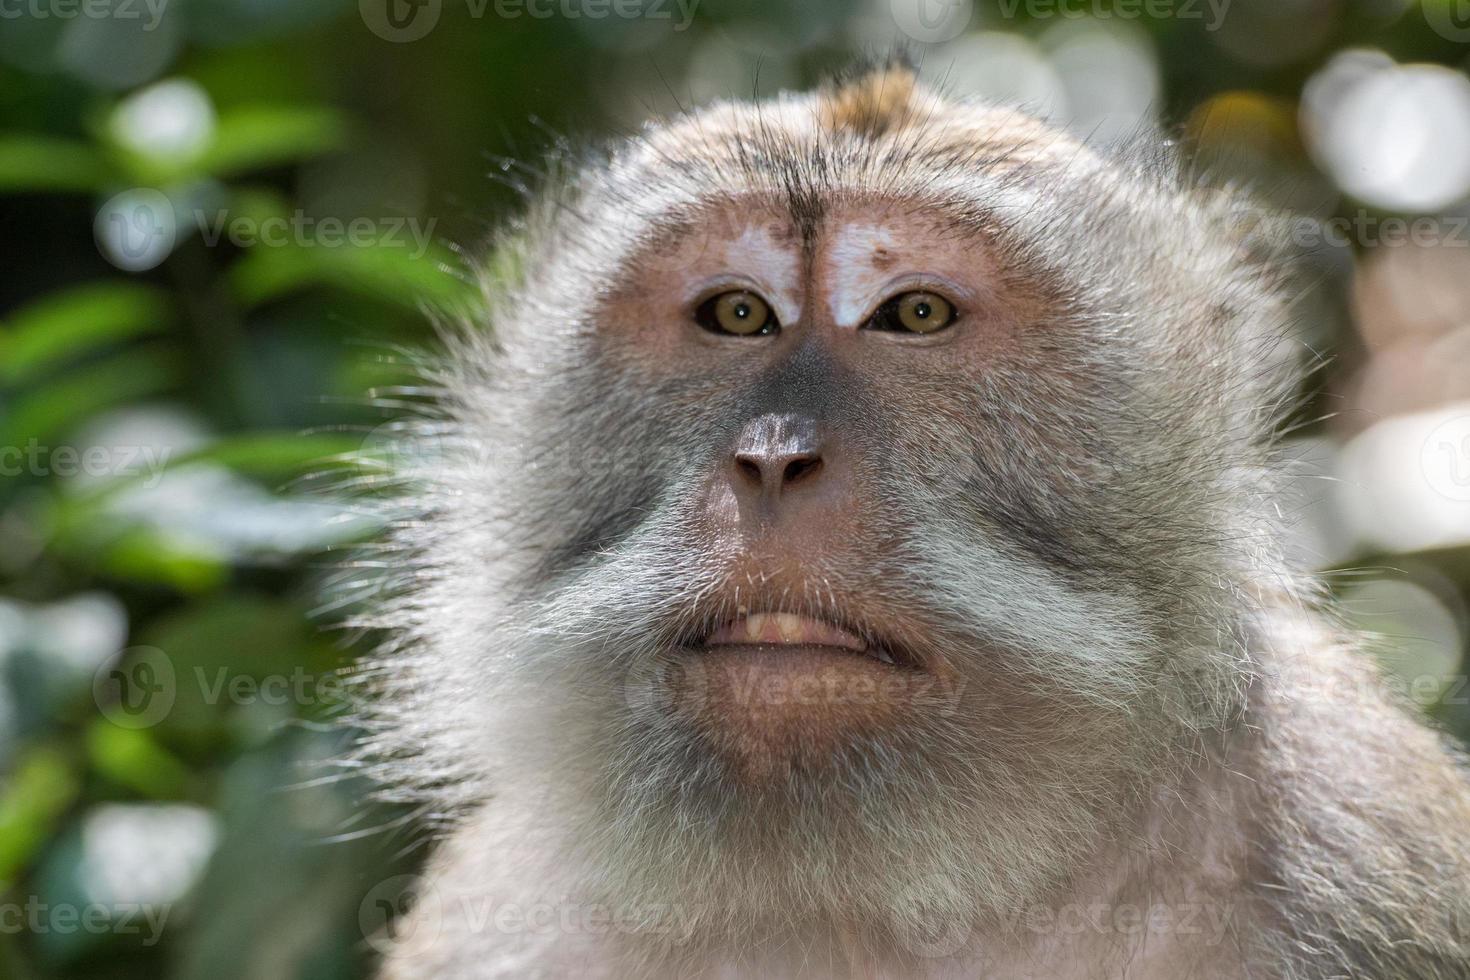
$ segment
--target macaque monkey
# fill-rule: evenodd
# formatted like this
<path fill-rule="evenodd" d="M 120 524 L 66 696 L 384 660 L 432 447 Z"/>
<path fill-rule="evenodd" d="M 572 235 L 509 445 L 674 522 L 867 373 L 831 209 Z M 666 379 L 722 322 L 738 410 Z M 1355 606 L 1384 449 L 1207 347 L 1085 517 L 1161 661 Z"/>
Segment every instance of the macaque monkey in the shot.
<path fill-rule="evenodd" d="M 439 397 L 404 474 L 404 508 L 389 546 L 393 588 L 376 618 L 393 639 L 366 667 L 364 764 L 430 820 L 439 843 L 383 966 L 385 978 L 582 977 L 1409 980 L 1470 977 L 1470 793 L 1457 750 L 1392 700 L 1319 591 L 1281 555 L 1276 434 L 1297 390 L 1290 262 L 1239 231 L 1229 196 L 1192 187 L 1168 147 L 1105 153 L 1013 110 L 943 97 L 892 64 L 851 75 L 810 94 L 720 104 L 660 123 L 564 170 L 497 242 L 485 274 L 487 317 L 451 334 L 426 372 Z"/>

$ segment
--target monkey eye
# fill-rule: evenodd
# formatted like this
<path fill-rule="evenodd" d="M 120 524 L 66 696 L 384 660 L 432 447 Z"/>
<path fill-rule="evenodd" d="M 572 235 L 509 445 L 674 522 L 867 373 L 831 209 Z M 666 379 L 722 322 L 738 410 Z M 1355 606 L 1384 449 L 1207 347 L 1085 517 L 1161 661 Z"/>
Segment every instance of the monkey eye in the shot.
<path fill-rule="evenodd" d="M 925 291 L 910 291 L 891 298 L 878 308 L 862 329 L 922 334 L 933 333 L 946 327 L 953 323 L 957 315 L 953 304 L 939 294 Z"/>
<path fill-rule="evenodd" d="M 703 303 L 695 310 L 695 318 L 701 327 L 714 333 L 739 336 L 769 335 L 778 332 L 779 325 L 769 305 L 757 294 L 744 290 L 733 290 L 714 296 Z"/>

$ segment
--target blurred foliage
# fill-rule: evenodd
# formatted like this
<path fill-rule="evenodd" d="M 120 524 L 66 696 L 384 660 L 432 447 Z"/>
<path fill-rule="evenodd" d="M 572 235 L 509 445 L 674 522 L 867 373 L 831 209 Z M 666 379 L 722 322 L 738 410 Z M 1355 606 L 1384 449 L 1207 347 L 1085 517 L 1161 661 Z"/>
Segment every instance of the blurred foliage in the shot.
<path fill-rule="evenodd" d="M 473 308 L 458 246 L 473 250 L 535 172 L 538 152 L 563 134 L 624 132 L 645 112 L 813 81 L 883 37 L 888 5 L 702 0 L 687 31 L 672 20 L 498 17 L 493 6 L 446 2 L 437 28 L 412 43 L 384 40 L 349 0 L 188 0 L 132 5 L 142 18 L 37 16 L 60 8 L 48 0 L 0 22 L 0 235 L 8 268 L 0 287 L 0 531 L 0 961 L 0 977 L 328 978 L 362 976 L 372 952 L 363 896 L 420 859 L 397 813 L 364 802 L 362 785 L 326 778 L 349 733 L 336 731 L 337 673 L 355 651 L 311 616 L 322 567 L 371 526 L 338 519 L 299 482 L 359 446 L 384 416 L 365 395 L 402 379 L 392 350 L 432 339 L 429 310 Z M 1292 33 L 1296 46 L 1270 58 L 1182 17 L 1130 22 L 1153 46 L 1162 83 L 1158 108 L 1167 124 L 1203 126 L 1191 113 L 1219 95 L 1232 140 L 1286 147 L 1271 168 L 1310 170 L 1291 114 L 1305 82 L 1339 48 L 1371 44 L 1398 58 L 1465 67 L 1466 45 L 1434 31 L 1410 1 L 1292 3 L 1312 15 L 1306 40 L 1267 3 L 1239 2 L 1232 14 L 1267 41 Z M 971 27 L 1035 37 L 1046 25 L 1012 3 L 981 3 Z M 1457 596 L 1470 576 L 1463 550 L 1424 556 Z M 372 222 L 365 241 L 326 244 L 328 220 Z M 1319 338 L 1325 351 L 1354 349 L 1341 316 Z M 103 909 L 103 926 L 68 925 L 64 910 Z M 287 228 L 277 243 L 227 232 L 235 220 L 245 229 Z M 158 930 L 127 916 L 136 905 L 168 913 Z"/>

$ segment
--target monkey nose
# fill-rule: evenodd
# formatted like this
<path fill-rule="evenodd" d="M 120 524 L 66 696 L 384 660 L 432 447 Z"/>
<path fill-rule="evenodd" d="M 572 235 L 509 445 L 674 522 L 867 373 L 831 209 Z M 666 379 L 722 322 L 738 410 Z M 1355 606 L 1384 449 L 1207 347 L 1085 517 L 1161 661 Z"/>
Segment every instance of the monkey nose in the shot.
<path fill-rule="evenodd" d="M 796 486 L 818 480 L 824 467 L 823 449 L 818 427 L 810 418 L 785 414 L 769 414 L 753 420 L 741 432 L 731 456 L 737 492 L 756 495 L 771 503 Z"/>
<path fill-rule="evenodd" d="M 777 452 L 767 453 L 744 451 L 735 453 L 734 459 L 737 469 L 743 479 L 766 494 L 774 496 L 790 485 L 814 476 L 822 465 L 821 456 L 813 453 L 791 452 Z"/>

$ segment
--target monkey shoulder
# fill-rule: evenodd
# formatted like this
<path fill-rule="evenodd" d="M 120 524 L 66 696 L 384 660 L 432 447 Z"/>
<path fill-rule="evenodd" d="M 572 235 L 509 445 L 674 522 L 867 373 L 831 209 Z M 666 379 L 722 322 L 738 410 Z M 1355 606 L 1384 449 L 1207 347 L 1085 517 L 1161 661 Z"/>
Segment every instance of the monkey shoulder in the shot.
<path fill-rule="evenodd" d="M 1470 780 L 1462 750 L 1430 725 L 1370 661 L 1358 642 L 1320 630 L 1287 644 L 1268 661 L 1257 680 L 1243 729 L 1250 734 L 1248 758 L 1239 760 L 1252 781 L 1256 804 L 1247 836 L 1253 847 L 1251 878 L 1265 912 L 1263 960 L 1289 980 L 1337 977 L 1382 980 L 1462 980 L 1470 975 Z"/>

